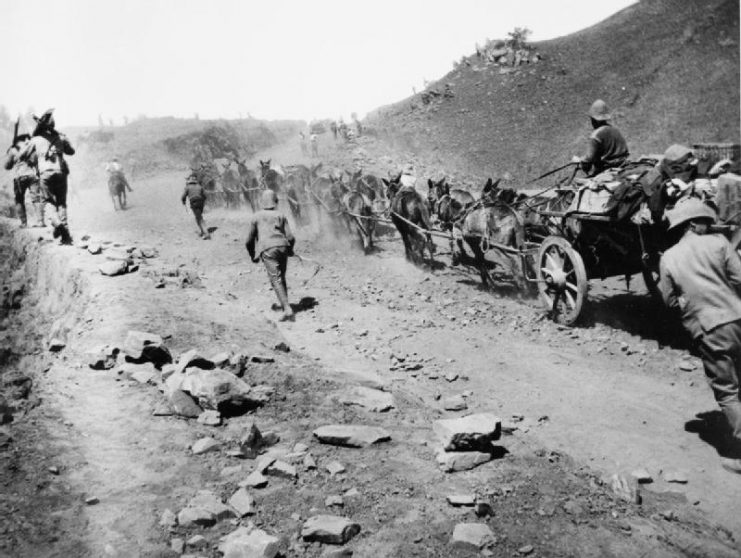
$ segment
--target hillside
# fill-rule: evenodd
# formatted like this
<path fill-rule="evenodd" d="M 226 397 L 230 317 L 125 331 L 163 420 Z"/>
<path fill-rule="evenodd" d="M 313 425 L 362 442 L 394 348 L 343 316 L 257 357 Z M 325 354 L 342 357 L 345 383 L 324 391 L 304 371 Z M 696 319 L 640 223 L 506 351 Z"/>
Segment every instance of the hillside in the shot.
<path fill-rule="evenodd" d="M 612 109 L 615 124 L 623 131 L 633 154 L 662 152 L 670 143 L 739 142 L 739 3 L 735 0 L 643 0 L 594 26 L 571 35 L 533 44 L 542 59 L 537 63 L 504 70 L 484 63 L 474 54 L 465 58 L 458 67 L 427 88 L 441 91 L 448 83 L 453 97 L 436 96 L 428 105 L 421 101 L 424 92 L 373 112 L 366 121 L 392 149 L 404 149 L 426 164 L 466 175 L 495 176 L 510 172 L 519 182 L 564 163 L 573 155 L 583 151 L 590 127 L 586 112 L 594 98 L 604 98 Z"/>

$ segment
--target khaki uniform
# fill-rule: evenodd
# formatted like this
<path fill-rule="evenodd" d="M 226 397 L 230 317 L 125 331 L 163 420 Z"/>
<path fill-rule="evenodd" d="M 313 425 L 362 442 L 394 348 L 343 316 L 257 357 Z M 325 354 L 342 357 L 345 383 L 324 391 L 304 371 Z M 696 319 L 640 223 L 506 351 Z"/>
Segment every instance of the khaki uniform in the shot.
<path fill-rule="evenodd" d="M 36 215 L 36 221 L 34 226 L 43 226 L 43 207 L 40 194 L 39 181 L 36 170 L 25 161 L 20 158 L 23 147 L 16 145 L 10 149 L 5 165 L 6 170 L 14 169 L 14 199 L 17 213 L 23 226 L 27 226 L 27 215 L 25 203 L 25 197 L 27 190 L 31 196 L 31 201 L 34 207 Z"/>
<path fill-rule="evenodd" d="M 692 337 L 697 349 L 703 360 L 705 372 L 716 399 L 732 429 L 734 438 L 741 442 L 741 400 L 738 396 L 741 372 L 741 300 L 738 293 L 741 288 L 741 260 L 726 238 L 720 235 L 697 235 L 689 231 L 677 244 L 665 252 L 661 259 L 659 288 L 666 305 L 680 312 L 683 324 Z"/>

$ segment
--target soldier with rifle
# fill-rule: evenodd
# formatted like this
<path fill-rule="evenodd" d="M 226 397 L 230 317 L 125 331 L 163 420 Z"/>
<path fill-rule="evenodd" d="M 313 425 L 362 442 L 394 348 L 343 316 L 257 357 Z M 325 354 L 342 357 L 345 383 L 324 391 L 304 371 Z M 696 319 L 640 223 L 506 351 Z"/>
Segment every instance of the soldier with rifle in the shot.
<path fill-rule="evenodd" d="M 26 191 L 30 192 L 35 214 L 35 222 L 33 226 L 44 227 L 43 208 L 40 195 L 39 180 L 35 168 L 31 167 L 26 161 L 20 159 L 20 155 L 28 144 L 30 139 L 29 134 L 18 134 L 19 120 L 17 120 L 14 129 L 13 145 L 8 149 L 8 156 L 4 166 L 6 170 L 14 170 L 13 188 L 16 211 L 21 222 L 21 228 L 28 226 L 25 202 Z"/>
<path fill-rule="evenodd" d="M 72 244 L 72 238 L 68 229 L 67 214 L 68 167 L 64 155 L 74 155 L 75 151 L 67 137 L 56 130 L 53 114 L 53 109 L 49 109 L 40 117 L 34 116 L 36 127 L 29 142 L 20 155 L 20 159 L 26 161 L 28 165 L 36 169 L 39 179 L 42 200 L 45 205 L 45 210 L 54 228 L 53 234 L 54 238 L 59 238 L 62 244 Z"/>

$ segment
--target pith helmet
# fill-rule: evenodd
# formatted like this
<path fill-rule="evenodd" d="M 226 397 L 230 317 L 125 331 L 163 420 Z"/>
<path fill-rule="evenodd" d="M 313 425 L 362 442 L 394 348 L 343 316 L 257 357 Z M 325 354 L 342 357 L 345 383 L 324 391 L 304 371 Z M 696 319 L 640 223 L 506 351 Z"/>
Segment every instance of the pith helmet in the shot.
<path fill-rule="evenodd" d="M 669 230 L 673 229 L 682 224 L 695 219 L 707 219 L 713 222 L 716 220 L 716 213 L 712 208 L 697 198 L 686 198 L 677 202 L 674 208 L 666 212 L 669 223 Z"/>
<path fill-rule="evenodd" d="M 262 192 L 260 200 L 260 205 L 262 209 L 275 209 L 278 203 L 278 199 L 276 194 L 273 190 L 269 190 L 269 189 Z"/>
<path fill-rule="evenodd" d="M 192 174 L 187 178 L 187 184 L 198 184 L 199 182 L 196 176 Z"/>
<path fill-rule="evenodd" d="M 55 122 L 53 114 L 54 109 L 52 108 L 47 110 L 39 117 L 33 114 L 33 118 L 37 123 L 37 127 L 55 128 Z"/>
<path fill-rule="evenodd" d="M 608 107 L 606 103 L 600 99 L 596 99 L 592 104 L 588 112 L 589 116 L 595 120 L 600 121 L 605 121 L 611 119 L 611 115 Z"/>
<path fill-rule="evenodd" d="M 678 144 L 673 144 L 664 152 L 663 160 L 668 164 L 672 164 L 681 163 L 693 158 L 693 152 L 689 147 Z"/>

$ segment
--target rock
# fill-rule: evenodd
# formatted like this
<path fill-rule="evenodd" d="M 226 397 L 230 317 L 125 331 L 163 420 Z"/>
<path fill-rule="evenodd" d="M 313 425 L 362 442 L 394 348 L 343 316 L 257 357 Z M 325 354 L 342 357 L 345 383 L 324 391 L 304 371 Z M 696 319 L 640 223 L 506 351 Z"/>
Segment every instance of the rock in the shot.
<path fill-rule="evenodd" d="M 456 494 L 452 495 L 448 495 L 446 498 L 449 504 L 455 507 L 468 506 L 475 506 L 476 500 L 475 495 L 471 494 Z"/>
<path fill-rule="evenodd" d="M 631 472 L 631 477 L 636 480 L 639 484 L 648 484 L 653 482 L 653 478 L 649 472 L 645 469 L 640 468 Z"/>
<path fill-rule="evenodd" d="M 215 366 L 213 362 L 200 354 L 197 350 L 193 349 L 182 354 L 175 365 L 175 373 L 182 373 L 189 367 L 194 367 L 207 370 L 213 369 Z"/>
<path fill-rule="evenodd" d="M 189 515 L 182 513 L 188 510 L 194 510 L 199 513 L 190 512 L 190 517 L 197 517 L 209 521 L 206 516 L 210 514 L 211 519 L 214 523 L 226 519 L 236 517 L 236 513 L 234 509 L 224 504 L 220 498 L 212 492 L 207 490 L 201 490 L 190 500 L 185 508 L 178 514 L 178 521 L 179 525 L 185 527 L 190 526 L 186 523 L 184 523 L 183 518 L 188 519 Z M 191 521 L 191 524 L 205 525 L 208 523 L 200 523 Z"/>
<path fill-rule="evenodd" d="M 269 476 L 273 476 L 292 480 L 298 477 L 298 473 L 296 467 L 283 461 L 277 460 L 266 468 L 265 473 Z"/>
<path fill-rule="evenodd" d="M 336 495 L 329 495 L 325 500 L 325 506 L 328 507 L 337 506 L 341 507 L 345 505 L 342 496 Z"/>
<path fill-rule="evenodd" d="M 174 374 L 175 370 L 175 365 L 174 365 L 170 363 L 162 366 L 160 372 L 161 377 L 162 381 L 164 381 Z"/>
<path fill-rule="evenodd" d="M 168 397 L 168 402 L 175 414 L 188 418 L 196 418 L 200 416 L 202 412 L 202 410 L 191 396 L 181 390 L 177 389 L 171 392 Z"/>
<path fill-rule="evenodd" d="M 108 248 L 105 252 L 106 259 L 115 262 L 122 262 L 129 263 L 131 260 L 131 255 L 125 250 L 120 249 L 116 248 Z"/>
<path fill-rule="evenodd" d="M 325 467 L 332 477 L 333 476 L 343 473 L 347 470 L 344 465 L 337 461 L 330 461 Z"/>
<path fill-rule="evenodd" d="M 219 448 L 221 444 L 218 441 L 211 437 L 206 437 L 199 440 L 192 445 L 192 451 L 194 455 L 198 455 L 209 452 L 209 451 L 213 451 Z"/>
<path fill-rule="evenodd" d="M 265 474 L 268 468 L 276 461 L 277 457 L 273 455 L 266 455 L 259 458 L 255 464 L 255 471 L 262 473 L 260 474 Z"/>
<path fill-rule="evenodd" d="M 450 372 L 445 375 L 445 380 L 449 382 L 453 382 L 457 380 L 459 376 L 457 373 Z"/>
<path fill-rule="evenodd" d="M 91 369 L 98 370 L 109 370 L 115 366 L 117 357 L 120 351 L 118 347 L 107 345 L 103 345 L 90 350 L 86 355 L 88 365 Z"/>
<path fill-rule="evenodd" d="M 188 539 L 186 543 L 188 547 L 193 548 L 205 547 L 208 541 L 204 536 L 200 535 L 195 535 Z"/>
<path fill-rule="evenodd" d="M 294 445 L 293 450 L 296 453 L 304 453 L 308 451 L 309 447 L 307 444 L 301 443 L 299 442 Z"/>
<path fill-rule="evenodd" d="M 219 426 L 221 423 L 221 415 L 218 411 L 212 410 L 205 410 L 198 416 L 197 421 L 199 423 L 208 426 Z"/>
<path fill-rule="evenodd" d="M 228 501 L 229 505 L 236 510 L 240 517 L 255 514 L 255 501 L 251 494 L 245 488 L 241 488 L 235 492 Z"/>
<path fill-rule="evenodd" d="M 97 497 L 93 496 L 91 497 L 87 497 L 85 500 L 86 505 L 95 505 L 99 503 L 99 499 Z"/>
<path fill-rule="evenodd" d="M 442 405 L 445 410 L 453 411 L 457 411 L 466 410 L 468 407 L 464 397 L 461 395 L 456 395 L 443 399 Z"/>
<path fill-rule="evenodd" d="M 251 423 L 247 430 L 247 432 L 240 441 L 240 450 L 243 454 L 245 458 L 252 459 L 257 457 L 262 446 L 262 435 L 257 426 L 253 423 Z"/>
<path fill-rule="evenodd" d="M 478 523 L 460 523 L 455 526 L 451 540 L 451 544 L 455 547 L 465 550 L 471 550 L 478 551 L 488 545 L 493 544 L 496 540 L 491 530 L 486 524 Z"/>
<path fill-rule="evenodd" d="M 223 468 L 220 473 L 220 477 L 228 477 L 237 475 L 242 474 L 242 465 L 236 465 L 234 466 L 228 466 Z"/>
<path fill-rule="evenodd" d="M 102 249 L 101 245 L 99 243 L 95 242 L 89 242 L 87 245 L 87 249 L 89 253 L 93 255 L 97 255 L 101 253 Z"/>
<path fill-rule="evenodd" d="M 341 446 L 360 448 L 379 443 L 391 440 L 391 437 L 389 433 L 382 429 L 377 427 L 357 425 L 327 425 L 316 429 L 312 434 L 322 443 Z"/>
<path fill-rule="evenodd" d="M 276 362 L 274 358 L 270 356 L 260 355 L 254 355 L 251 357 L 251 361 L 255 363 L 271 363 Z"/>
<path fill-rule="evenodd" d="M 140 246 L 138 249 L 140 256 L 145 259 L 150 259 L 155 257 L 158 255 L 158 251 L 154 248 L 149 246 Z"/>
<path fill-rule="evenodd" d="M 360 525 L 344 517 L 328 515 L 320 515 L 309 518 L 304 524 L 301 531 L 301 535 L 306 542 L 317 542 L 329 544 L 345 544 L 361 531 Z"/>
<path fill-rule="evenodd" d="M 245 480 L 239 483 L 240 486 L 248 487 L 253 488 L 264 488 L 268 483 L 268 478 L 258 471 L 253 471 Z"/>
<path fill-rule="evenodd" d="M 445 451 L 469 451 L 474 450 L 491 451 L 491 441 L 499 439 L 501 432 L 501 420 L 493 414 L 481 413 L 453 419 L 443 419 L 433 422 L 433 430 L 441 442 Z"/>
<path fill-rule="evenodd" d="M 157 376 L 157 371 L 151 363 L 146 363 L 146 365 L 136 365 L 135 369 L 129 373 L 129 378 L 141 384 L 148 384 L 146 383 L 156 384 L 155 380 Z"/>
<path fill-rule="evenodd" d="M 99 272 L 103 275 L 108 276 L 117 276 L 122 275 L 126 273 L 128 269 L 128 262 L 125 260 L 113 260 L 101 263 L 98 267 Z"/>
<path fill-rule="evenodd" d="M 66 343 L 62 340 L 57 338 L 52 338 L 48 344 L 48 350 L 52 352 L 58 352 L 62 350 L 66 347 Z"/>
<path fill-rule="evenodd" d="M 374 412 L 385 412 L 394 407 L 394 400 L 392 394 L 379 390 L 363 386 L 354 386 L 338 394 L 338 398 L 340 402 L 346 405 L 356 405 Z"/>
<path fill-rule="evenodd" d="M 231 354 L 227 352 L 221 352 L 214 355 L 208 359 L 216 367 L 224 367 L 229 366 L 230 362 Z"/>
<path fill-rule="evenodd" d="M 303 459 L 303 466 L 308 470 L 312 470 L 317 468 L 317 465 L 315 460 L 311 454 L 306 454 Z"/>
<path fill-rule="evenodd" d="M 455 472 L 469 470 L 489 461 L 492 459 L 492 455 L 488 453 L 472 451 L 473 452 L 441 452 L 437 454 L 436 459 L 442 470 L 446 472 Z"/>
<path fill-rule="evenodd" d="M 181 538 L 173 538 L 170 542 L 170 548 L 179 555 L 184 553 L 185 547 L 185 541 Z"/>
<path fill-rule="evenodd" d="M 474 507 L 474 511 L 477 517 L 485 517 L 494 515 L 494 511 L 491 505 L 487 502 L 481 501 L 477 501 Z"/>
<path fill-rule="evenodd" d="M 280 342 L 274 346 L 273 350 L 286 353 L 290 352 L 290 347 L 284 342 Z"/>
<path fill-rule="evenodd" d="M 522 555 L 527 555 L 531 554 L 534 550 L 533 546 L 528 544 L 518 548 L 518 553 Z"/>
<path fill-rule="evenodd" d="M 665 482 L 669 483 L 673 483 L 684 484 L 688 483 L 688 479 L 685 473 L 680 471 L 665 471 L 662 475 Z"/>
<path fill-rule="evenodd" d="M 216 519 L 213 513 L 204 508 L 186 507 L 180 511 L 177 517 L 178 524 L 183 527 L 203 526 L 208 527 L 213 525 L 216 523 Z"/>
<path fill-rule="evenodd" d="M 60 470 L 58 466 L 52 465 L 53 466 L 49 466 L 47 469 L 50 473 L 54 475 L 58 475 L 60 474 Z"/>
<path fill-rule="evenodd" d="M 152 362 L 156 367 L 160 368 L 165 364 L 172 362 L 172 358 L 168 349 L 164 346 L 162 338 L 158 335 L 145 332 L 135 331 L 133 330 L 128 332 L 127 338 L 124 343 L 123 351 L 129 360 L 136 362 Z"/>
<path fill-rule="evenodd" d="M 280 436 L 275 432 L 270 431 L 263 433 L 262 438 L 262 443 L 261 441 L 263 447 L 269 447 L 277 444 L 280 440 Z"/>
<path fill-rule="evenodd" d="M 636 486 L 624 476 L 619 474 L 613 474 L 610 480 L 610 485 L 613 493 L 623 500 L 630 503 L 639 504 L 641 503 L 641 496 Z"/>
<path fill-rule="evenodd" d="M 321 554 L 320 558 L 349 558 L 353 556 L 353 550 L 349 548 L 343 548 L 339 549 L 327 549 Z"/>
<path fill-rule="evenodd" d="M 218 550 L 223 554 L 224 558 L 273 558 L 278 554 L 280 540 L 276 537 L 271 535 L 260 529 L 241 526 L 222 538 L 218 546 Z"/>
<path fill-rule="evenodd" d="M 189 368 L 184 375 L 179 388 L 195 397 L 202 408 L 217 410 L 226 415 L 238 414 L 255 408 L 263 404 L 264 400 L 260 397 L 252 397 L 250 386 L 231 373 L 222 369 L 204 370 L 196 368 Z M 178 376 L 174 374 L 171 378 Z"/>

